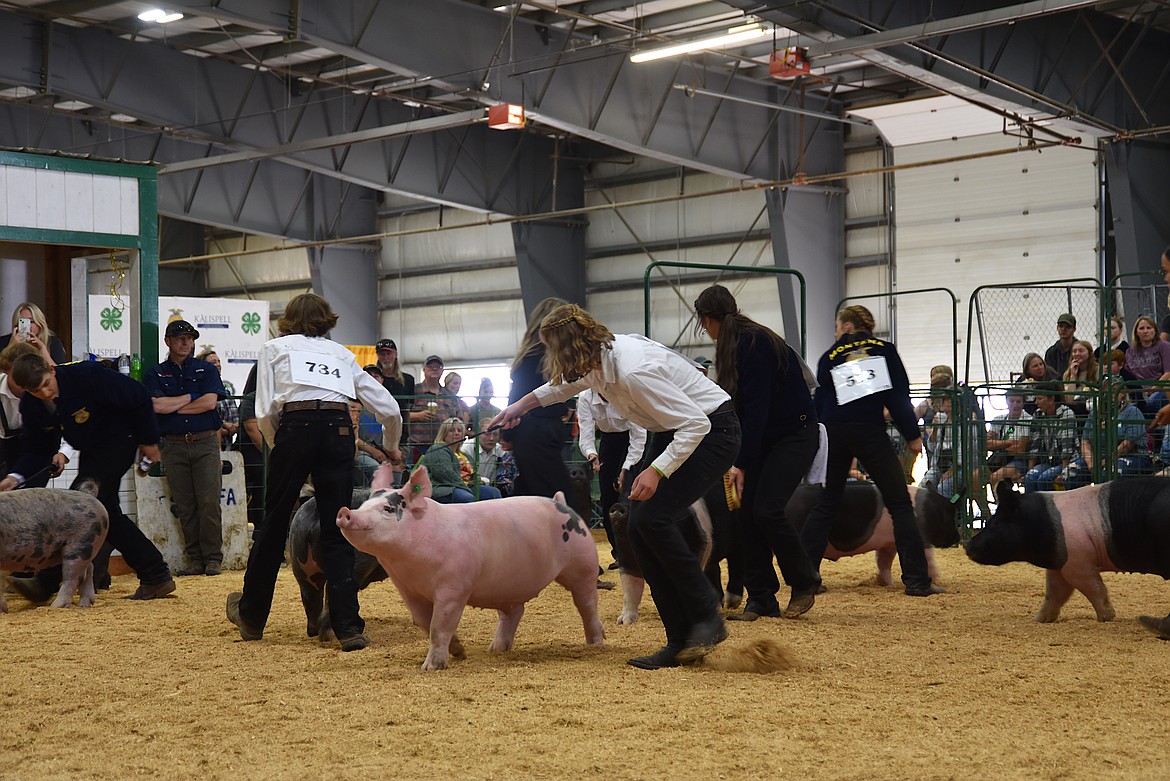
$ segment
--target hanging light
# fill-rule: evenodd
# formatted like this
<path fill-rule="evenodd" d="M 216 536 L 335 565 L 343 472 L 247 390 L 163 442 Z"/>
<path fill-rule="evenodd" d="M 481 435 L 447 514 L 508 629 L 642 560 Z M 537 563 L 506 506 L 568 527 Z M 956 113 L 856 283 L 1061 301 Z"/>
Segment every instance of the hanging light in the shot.
<path fill-rule="evenodd" d="M 772 31 L 763 28 L 758 22 L 730 28 L 726 34 L 713 37 L 704 38 L 651 50 L 638 52 L 630 56 L 630 61 L 636 63 L 651 61 L 687 53 L 699 50 L 720 48 L 736 45 L 740 45 L 770 35 Z"/>
<path fill-rule="evenodd" d="M 526 116 L 523 106 L 514 104 L 499 104 L 488 107 L 488 128 L 500 130 L 519 129 L 524 127 L 526 123 Z"/>

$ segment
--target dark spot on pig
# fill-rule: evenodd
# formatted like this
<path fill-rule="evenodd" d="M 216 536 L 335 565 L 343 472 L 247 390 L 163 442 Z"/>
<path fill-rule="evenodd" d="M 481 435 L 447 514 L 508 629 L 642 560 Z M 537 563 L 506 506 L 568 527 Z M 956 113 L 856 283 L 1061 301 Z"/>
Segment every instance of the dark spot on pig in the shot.
<path fill-rule="evenodd" d="M 563 532 L 563 541 L 568 541 L 570 533 L 576 533 L 586 537 L 588 533 L 580 517 L 570 508 L 566 505 L 560 502 L 555 502 L 556 509 L 569 518 L 562 526 Z"/>

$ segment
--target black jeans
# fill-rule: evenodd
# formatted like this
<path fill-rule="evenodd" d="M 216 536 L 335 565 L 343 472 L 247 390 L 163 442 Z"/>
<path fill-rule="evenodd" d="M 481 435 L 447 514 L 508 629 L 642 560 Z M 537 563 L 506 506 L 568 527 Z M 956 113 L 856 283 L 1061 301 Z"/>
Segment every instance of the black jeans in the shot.
<path fill-rule="evenodd" d="M 621 491 L 614 487 L 628 453 L 630 435 L 628 431 L 599 433 L 598 457 L 601 465 L 598 474 L 602 524 L 611 547 L 616 554 L 615 537 L 608 516 L 611 507 L 629 493 L 628 485 L 621 487 Z"/>
<path fill-rule="evenodd" d="M 690 505 L 703 496 L 733 464 L 740 445 L 740 428 L 738 418 L 728 403 L 726 412 L 721 408 L 710 416 L 712 428 L 689 458 L 669 477 L 661 480 L 654 495 L 647 500 L 632 502 L 629 526 L 631 544 L 665 628 L 668 643 L 684 644 L 691 626 L 719 615 L 719 599 L 703 573 L 698 559 L 689 549 L 678 524 L 690 517 Z M 665 450 L 673 438 L 673 432 L 655 432 L 643 463 L 648 464 Z"/>
<path fill-rule="evenodd" d="M 80 451 L 78 462 L 78 473 L 73 488 L 86 478 L 93 478 L 99 485 L 98 499 L 105 508 L 109 517 L 109 528 L 106 542 L 121 553 L 124 561 L 135 571 L 142 585 L 156 585 L 172 579 L 169 568 L 161 553 L 121 509 L 118 495 L 122 477 L 134 461 L 138 446 L 131 436 L 110 440 Z M 59 586 L 61 578 L 61 566 L 45 569 L 36 578 L 47 591 L 54 591 Z"/>
<path fill-rule="evenodd" d="M 766 445 L 759 463 L 744 465 L 744 494 L 736 526 L 742 556 L 749 606 L 767 611 L 778 607 L 776 596 L 779 586 L 772 560 L 774 554 L 786 583 L 791 587 L 793 595 L 815 593 L 820 583 L 817 569 L 810 561 L 801 542 L 800 534 L 785 514 L 786 505 L 811 465 L 818 449 L 819 429 L 814 420 Z"/>
<path fill-rule="evenodd" d="M 244 580 L 244 592 L 239 607 L 241 618 L 252 627 L 265 627 L 270 611 L 277 577 L 283 560 L 293 506 L 307 477 L 312 476 L 317 503 L 322 563 L 326 578 L 330 622 L 338 638 L 343 639 L 364 632 L 365 625 L 359 614 L 358 587 L 353 575 L 354 550 L 335 523 L 339 509 L 351 502 L 354 435 L 347 412 L 336 410 L 305 410 L 285 413 L 282 417 L 269 458 L 264 521 L 255 532 Z"/>
<path fill-rule="evenodd" d="M 913 508 L 900 463 L 883 424 L 847 423 L 827 423 L 829 446 L 826 482 L 820 499 L 807 520 L 801 536 L 806 554 L 818 569 L 843 495 L 849 468 L 854 456 L 864 464 L 872 481 L 876 484 L 893 521 L 895 542 L 902 571 L 902 581 L 908 588 L 925 589 L 931 585 L 922 538 L 915 521 Z"/>
<path fill-rule="evenodd" d="M 538 496 L 551 497 L 560 490 L 567 497 L 572 495 L 568 469 L 563 459 L 563 447 L 565 443 L 565 427 L 559 418 L 535 416 L 530 414 L 524 417 L 521 422 L 512 432 L 513 452 L 517 471 L 512 496 Z"/>

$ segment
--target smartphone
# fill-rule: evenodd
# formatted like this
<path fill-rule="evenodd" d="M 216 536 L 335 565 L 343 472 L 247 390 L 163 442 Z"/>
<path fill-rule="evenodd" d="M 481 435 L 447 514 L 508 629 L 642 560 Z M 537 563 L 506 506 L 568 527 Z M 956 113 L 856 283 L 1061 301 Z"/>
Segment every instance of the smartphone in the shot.
<path fill-rule="evenodd" d="M 17 332 L 23 334 L 29 334 L 31 331 L 31 318 L 18 318 Z"/>

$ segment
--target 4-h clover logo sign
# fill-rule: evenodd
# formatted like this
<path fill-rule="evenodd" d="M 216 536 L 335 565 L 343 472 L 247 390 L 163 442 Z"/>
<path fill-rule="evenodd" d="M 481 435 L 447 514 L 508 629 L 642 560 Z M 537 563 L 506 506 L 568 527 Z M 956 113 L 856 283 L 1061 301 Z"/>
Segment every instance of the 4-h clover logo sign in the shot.
<path fill-rule="evenodd" d="M 107 307 L 102 310 L 100 314 L 100 325 L 103 330 L 110 331 L 115 331 L 120 330 L 123 324 L 122 319 L 122 310 L 115 307 Z"/>
<path fill-rule="evenodd" d="M 241 328 L 244 333 L 253 335 L 259 333 L 260 329 L 260 318 L 257 312 L 245 313 L 242 317 Z"/>

